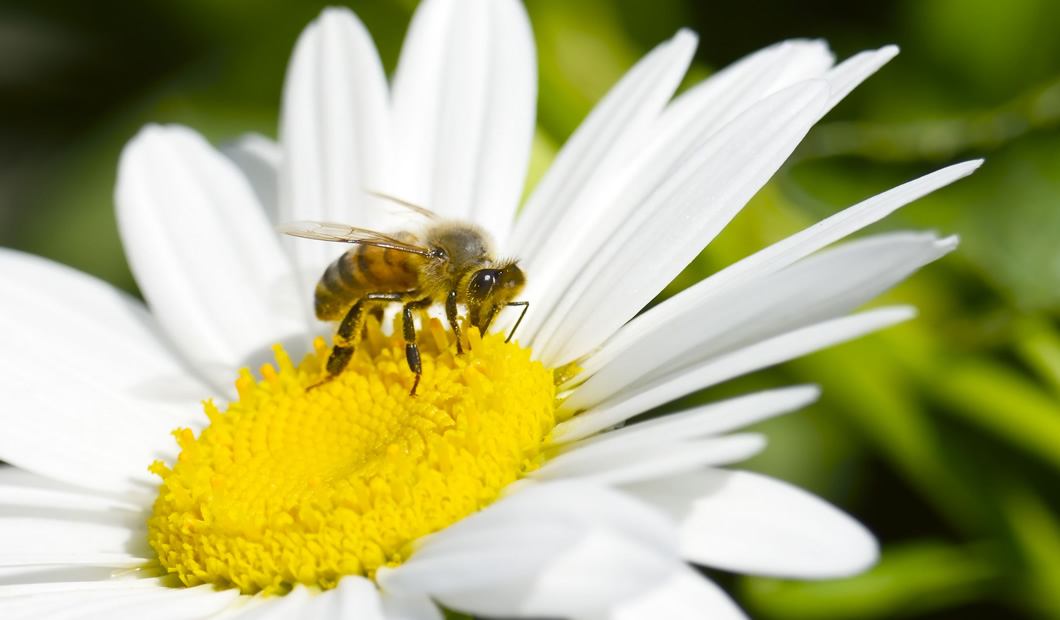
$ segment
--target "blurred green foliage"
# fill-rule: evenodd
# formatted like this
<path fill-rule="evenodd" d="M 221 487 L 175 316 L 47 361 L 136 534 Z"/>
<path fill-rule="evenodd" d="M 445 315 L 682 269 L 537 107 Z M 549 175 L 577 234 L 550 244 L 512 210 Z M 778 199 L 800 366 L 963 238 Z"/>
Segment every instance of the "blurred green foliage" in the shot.
<path fill-rule="evenodd" d="M 666 295 L 849 204 L 949 163 L 982 156 L 988 161 L 976 175 L 904 209 L 875 228 L 930 228 L 963 236 L 960 249 L 888 295 L 881 303 L 914 303 L 922 316 L 911 323 L 691 397 L 676 406 L 749 389 L 799 382 L 822 383 L 824 399 L 809 410 L 763 424 L 772 447 L 749 465 L 811 489 L 850 511 L 879 534 L 885 548 L 880 566 L 865 575 L 832 582 L 801 583 L 719 576 L 751 613 L 766 619 L 843 618 L 1060 618 L 1060 328 L 1060 36 L 1060 4 L 1052 0 L 903 0 L 885 3 L 765 0 L 709 4 L 690 0 L 528 0 L 540 53 L 539 127 L 529 183 L 539 178 L 552 155 L 591 107 L 636 59 L 679 27 L 690 26 L 702 37 L 691 81 L 782 37 L 825 37 L 841 58 L 868 47 L 898 42 L 904 53 L 856 91 L 814 130 L 790 162 L 733 223 L 667 290 Z M 317 2 L 220 0 L 148 3 L 4 0 L 0 8 L 0 244 L 45 255 L 135 291 L 116 233 L 111 196 L 119 148 L 145 122 L 181 122 L 195 127 L 217 142 L 251 131 L 274 135 L 286 58 L 299 31 L 323 6 Z M 388 70 L 393 68 L 414 0 L 352 2 L 374 36 Z"/>

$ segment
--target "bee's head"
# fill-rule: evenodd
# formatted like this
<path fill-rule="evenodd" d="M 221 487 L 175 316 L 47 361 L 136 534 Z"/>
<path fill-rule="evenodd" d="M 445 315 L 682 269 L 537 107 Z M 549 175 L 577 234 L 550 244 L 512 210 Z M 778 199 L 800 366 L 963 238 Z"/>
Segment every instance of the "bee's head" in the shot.
<path fill-rule="evenodd" d="M 471 324 L 484 334 L 499 310 L 513 300 L 522 290 L 525 284 L 525 278 L 521 269 L 513 261 L 472 272 L 467 280 L 465 299 Z"/>

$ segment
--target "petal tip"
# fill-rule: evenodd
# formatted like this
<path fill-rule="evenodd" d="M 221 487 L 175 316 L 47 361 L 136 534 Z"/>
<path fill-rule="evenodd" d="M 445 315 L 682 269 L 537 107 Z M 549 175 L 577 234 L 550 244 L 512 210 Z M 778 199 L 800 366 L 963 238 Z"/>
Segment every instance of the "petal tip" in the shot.
<path fill-rule="evenodd" d="M 919 311 L 915 306 L 907 305 L 898 306 L 888 309 L 892 320 L 894 324 L 914 319 L 919 315 Z"/>
<path fill-rule="evenodd" d="M 680 45 L 691 46 L 694 50 L 698 45 L 699 37 L 698 33 L 686 27 L 682 27 L 677 31 L 672 39 L 675 44 Z"/>
<path fill-rule="evenodd" d="M 147 123 L 127 143 L 125 149 L 139 148 L 143 145 L 156 145 L 163 141 L 184 140 L 206 141 L 199 132 L 185 125 L 174 123 L 167 124 Z"/>
<path fill-rule="evenodd" d="M 851 577 L 864 573 L 874 567 L 880 561 L 880 548 L 876 537 L 863 525 L 851 518 L 850 522 L 852 526 L 844 541 L 845 547 L 843 560 L 839 560 L 831 567 L 822 569 L 819 574 L 806 576 L 807 579 L 819 579 L 824 580 Z"/>
<path fill-rule="evenodd" d="M 319 15 L 304 29 L 304 33 L 316 28 L 327 29 L 331 27 L 347 27 L 351 24 L 355 25 L 360 24 L 360 20 L 354 11 L 348 7 L 342 6 L 327 6 L 320 11 Z"/>
<path fill-rule="evenodd" d="M 944 238 L 940 239 L 936 242 L 936 247 L 947 253 L 957 248 L 959 244 L 959 235 L 954 234 Z"/>
<path fill-rule="evenodd" d="M 823 391 L 820 385 L 814 384 L 804 384 L 790 387 L 785 389 L 789 390 L 795 400 L 803 403 L 798 406 L 799 408 L 817 401 L 821 396 Z"/>
<path fill-rule="evenodd" d="M 835 54 L 831 49 L 827 40 L 820 38 L 812 39 L 800 38 L 783 40 L 776 45 L 786 53 L 793 54 L 819 55 L 820 57 L 828 60 L 830 65 L 835 63 Z"/>

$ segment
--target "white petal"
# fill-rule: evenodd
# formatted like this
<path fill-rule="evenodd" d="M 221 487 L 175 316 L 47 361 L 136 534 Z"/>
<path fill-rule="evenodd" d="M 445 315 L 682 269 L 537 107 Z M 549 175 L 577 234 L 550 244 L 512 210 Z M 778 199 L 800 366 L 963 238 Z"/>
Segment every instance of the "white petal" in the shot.
<path fill-rule="evenodd" d="M 629 491 L 669 512 L 681 521 L 681 550 L 685 558 L 693 562 L 734 572 L 787 578 L 808 579 L 838 578 L 859 573 L 872 566 L 878 560 L 878 546 L 872 534 L 858 522 L 824 501 L 787 483 L 749 472 L 709 470 L 626 487 Z"/>
<path fill-rule="evenodd" d="M 139 302 L 107 284 L 47 260 L 9 250 L 0 250 L 0 297 L 11 302 L 0 305 L 0 344 L 5 354 L 0 357 L 0 388 L 9 400 L 0 411 L 0 458 L 37 474 L 87 488 L 121 492 L 151 488 L 158 482 L 145 468 L 155 459 L 176 453 L 170 430 L 203 419 L 200 400 L 211 391 L 189 374 L 158 336 L 154 321 Z"/>
<path fill-rule="evenodd" d="M 355 618 L 359 620 L 384 620 L 383 610 L 379 592 L 373 582 L 361 576 L 344 576 L 336 588 L 313 594 L 300 585 L 290 594 L 296 595 L 291 600 L 287 600 L 290 595 L 256 601 L 245 610 L 233 615 L 240 620 L 256 620 L 290 618 L 321 618 L 326 619 Z"/>
<path fill-rule="evenodd" d="M 511 617 L 579 617 L 600 611 L 666 580 L 683 565 L 672 554 L 669 539 L 671 525 L 638 503 L 591 485 L 564 483 L 533 486 L 428 538 L 406 563 L 393 570 L 381 570 L 377 577 L 383 590 L 427 594 L 450 608 L 476 614 Z"/>
<path fill-rule="evenodd" d="M 628 450 L 613 446 L 589 446 L 580 450 L 576 449 L 554 458 L 540 468 L 530 473 L 528 477 L 537 480 L 574 479 L 609 485 L 629 483 L 663 477 L 701 468 L 707 465 L 727 465 L 745 460 L 760 452 L 767 445 L 764 436 L 757 434 L 738 434 L 721 437 L 695 440 L 673 440 L 641 445 Z"/>
<path fill-rule="evenodd" d="M 375 584 L 366 578 L 355 576 L 347 576 L 342 578 L 337 587 L 310 598 L 306 605 L 300 610 L 299 616 L 310 618 L 356 618 L 360 620 L 384 620 L 380 596 Z"/>
<path fill-rule="evenodd" d="M 82 619 L 133 620 L 148 617 L 155 619 L 191 620 L 210 617 L 228 607 L 239 595 L 237 590 L 215 591 L 212 586 L 205 585 L 192 588 L 169 588 L 158 585 L 151 587 L 101 587 L 105 584 L 96 584 L 96 588 L 80 591 L 59 592 L 28 597 L 0 599 L 0 617 L 11 620 L 23 618 L 32 619 L 47 618 L 51 620 L 78 620 Z"/>
<path fill-rule="evenodd" d="M 295 46 L 285 79 L 280 129 L 283 158 L 279 179 L 280 221 L 309 220 L 334 221 L 377 229 L 379 222 L 372 219 L 377 199 L 365 194 L 365 190 L 385 190 L 390 162 L 390 132 L 386 82 L 381 63 L 370 35 L 357 17 L 346 8 L 328 8 L 303 31 Z M 332 243 L 314 242 L 291 238 L 284 241 L 296 262 L 302 298 L 311 299 L 313 287 L 328 263 L 348 248 Z"/>
<path fill-rule="evenodd" d="M 157 578 L 131 579 L 121 579 L 110 578 L 108 579 L 91 581 L 41 582 L 0 586 L 0 599 L 63 593 L 104 592 L 152 592 L 164 587 L 163 580 Z"/>
<path fill-rule="evenodd" d="M 224 618 L 237 618 L 241 620 L 285 620 L 289 618 L 299 618 L 306 617 L 303 612 L 308 600 L 318 594 L 312 593 L 302 584 L 297 584 L 287 595 L 266 597 L 260 594 L 254 596 L 242 607 L 230 614 Z"/>
<path fill-rule="evenodd" d="M 508 616 L 572 616 L 582 606 L 596 607 L 660 583 L 679 565 L 674 563 L 675 542 L 671 522 L 629 498 L 594 485 L 566 482 L 533 485 L 419 542 L 410 559 L 394 570 L 380 570 L 376 579 L 386 592 L 427 595 L 446 605 L 478 614 Z"/>
<path fill-rule="evenodd" d="M 593 205 L 579 199 L 591 179 L 604 176 L 609 167 L 606 163 L 619 145 L 631 143 L 640 137 L 650 123 L 656 119 L 678 86 L 691 60 L 698 40 L 692 31 L 681 30 L 671 39 L 659 45 L 627 72 L 623 77 L 593 109 L 561 149 L 551 166 L 534 190 L 517 220 L 510 249 L 524 259 L 524 264 L 532 271 L 543 271 L 541 262 L 555 255 L 558 262 L 567 263 L 554 251 L 563 251 L 548 240 L 562 230 L 579 227 L 599 216 L 593 210 L 603 205 Z"/>
<path fill-rule="evenodd" d="M 438 606 L 426 596 L 408 596 L 383 592 L 382 597 L 383 614 L 386 620 L 444 620 L 444 615 Z"/>
<path fill-rule="evenodd" d="M 828 95 L 827 83 L 813 80 L 787 88 L 756 104 L 711 137 L 694 155 L 681 161 L 675 169 L 637 179 L 644 184 L 631 192 L 631 197 L 643 200 L 601 249 L 595 253 L 568 288 L 551 289 L 548 296 L 559 299 L 553 306 L 545 296 L 543 311 L 549 313 L 539 337 L 535 339 L 535 354 L 547 363 L 571 361 L 600 344 L 655 296 L 726 224 L 779 167 L 820 115 Z"/>
<path fill-rule="evenodd" d="M 141 513 L 150 505 L 151 500 L 150 496 L 138 496 L 130 494 L 124 497 L 77 488 L 50 480 L 10 466 L 0 465 L 0 507 L 18 507 L 72 510 L 88 509 L 93 510 L 108 510 Z"/>
<path fill-rule="evenodd" d="M 422 540 L 422 551 L 433 549 L 459 549 L 465 539 L 473 539 L 481 535 L 505 535 L 512 525 L 549 518 L 559 518 L 565 525 L 578 528 L 603 527 L 617 531 L 631 538 L 649 543 L 661 551 L 670 550 L 675 543 L 669 522 L 643 505 L 602 486 L 578 482 L 559 482 L 544 484 L 533 484 L 494 503 L 489 508 L 448 527 L 443 531 Z"/>
<path fill-rule="evenodd" d="M 553 443 L 560 443 L 583 438 L 621 423 L 638 414 L 697 390 L 720 383 L 729 379 L 840 343 L 911 318 L 915 314 L 911 308 L 898 307 L 876 310 L 824 322 L 787 333 L 706 361 L 628 393 L 623 392 L 557 426 L 553 432 Z"/>
<path fill-rule="evenodd" d="M 402 197 L 451 218 L 474 218 L 503 243 L 523 190 L 534 125 L 536 106 L 536 55 L 529 21 L 522 3 L 515 0 L 427 0 L 419 5 L 410 26 L 394 78 L 394 120 Z"/>
<path fill-rule="evenodd" d="M 0 516 L 0 566 L 77 564 L 118 567 L 134 567 L 145 563 L 154 556 L 148 545 L 146 537 L 146 522 L 142 514 L 125 513 L 111 514 L 104 511 L 78 510 L 64 510 L 57 516 L 42 516 L 29 512 L 30 516 Z"/>
<path fill-rule="evenodd" d="M 411 558 L 399 567 L 378 574 L 377 579 L 384 590 L 407 594 L 421 594 L 436 597 L 441 592 L 494 588 L 528 579 L 545 568 L 556 556 L 577 543 L 578 539 L 586 534 L 586 528 L 570 524 L 556 516 L 544 516 L 531 523 L 516 522 L 504 524 L 492 523 L 478 533 L 446 534 L 441 540 L 416 550 Z"/>
<path fill-rule="evenodd" d="M 697 312 L 700 304 L 727 287 L 773 273 L 885 217 L 901 207 L 970 174 L 980 166 L 983 160 L 974 160 L 945 168 L 885 192 L 844 210 L 732 265 L 705 279 L 674 297 L 654 307 L 648 312 L 635 318 L 617 332 L 604 346 L 581 365 L 585 374 L 591 375 L 635 342 L 646 338 L 666 325 L 684 315 Z"/>
<path fill-rule="evenodd" d="M 656 145 L 637 150 L 643 164 L 633 160 L 624 172 L 632 179 L 613 196 L 619 201 L 642 202 L 615 233 L 606 235 L 600 243 L 580 242 L 571 244 L 591 259 L 587 266 L 540 279 L 541 285 L 529 284 L 526 296 L 537 302 L 538 312 L 525 329 L 536 340 L 535 352 L 544 362 L 566 363 L 593 349 L 651 300 L 723 227 L 783 161 L 812 124 L 832 107 L 840 96 L 869 75 L 896 53 L 896 49 L 888 48 L 860 55 L 821 76 L 829 91 L 815 107 L 816 114 L 802 113 L 783 130 L 771 146 L 778 149 L 758 156 L 754 151 L 740 151 L 747 161 L 726 159 L 733 154 L 725 152 L 718 163 L 710 161 L 697 172 L 696 158 L 685 155 L 713 151 L 712 143 L 768 101 L 780 97 L 784 90 L 750 108 L 715 136 L 709 122 L 702 137 L 694 131 L 679 131 L 670 137 L 662 135 Z M 706 198 L 716 206 L 698 214 L 691 207 Z M 673 164 L 657 161 L 656 153 L 676 155 Z M 751 183 L 745 188 L 727 188 L 730 179 Z M 646 254 L 660 259 L 659 252 L 664 251 L 662 264 L 640 260 Z M 718 173 L 721 166 L 736 164 L 726 175 Z M 785 90 L 795 90 L 817 81 L 809 80 Z M 691 179 L 685 183 L 673 179 L 690 173 Z M 749 135 L 758 128 L 751 124 L 743 130 Z M 659 196 L 662 181 L 671 186 Z M 764 125 L 772 118 L 762 117 L 757 122 Z M 825 62 L 809 63 L 821 70 Z M 575 257 L 568 263 L 580 265 L 582 261 Z M 726 192 L 733 191 L 742 198 L 735 199 Z M 538 335 L 540 316 L 545 320 Z M 642 194 L 646 187 L 652 194 Z"/>
<path fill-rule="evenodd" d="M 271 358 L 270 345 L 290 338 L 292 346 L 306 348 L 303 296 L 297 294 L 290 265 L 251 188 L 237 167 L 192 130 L 177 126 L 147 126 L 125 147 L 120 161 L 116 194 L 119 228 L 132 271 L 157 320 L 196 372 L 229 394 L 238 369 L 247 365 L 256 368 Z M 290 353 L 297 358 L 300 352 L 297 348 Z"/>
<path fill-rule="evenodd" d="M 696 134 L 702 140 L 755 103 L 776 92 L 799 82 L 824 76 L 835 62 L 826 42 L 819 40 L 790 40 L 781 42 L 758 51 L 730 65 L 676 97 L 660 117 L 647 138 L 650 143 L 664 143 L 674 140 L 689 139 L 682 132 Z"/>
<path fill-rule="evenodd" d="M 143 506 L 116 497 L 75 489 L 18 470 L 9 466 L 0 467 L 0 566 L 24 566 L 39 570 L 41 566 L 82 564 L 99 566 L 124 567 L 141 564 L 154 555 L 148 548 L 144 530 L 146 521 Z M 51 575 L 41 574 L 38 580 L 62 578 L 70 569 L 53 569 Z M 31 576 L 12 573 L 0 583 L 18 583 Z"/>
<path fill-rule="evenodd" d="M 664 324 L 658 324 L 638 341 L 631 343 L 583 384 L 563 406 L 572 410 L 583 409 L 599 402 L 619 389 L 628 391 L 707 359 L 801 327 L 840 316 L 867 302 L 906 278 L 918 269 L 951 251 L 956 245 L 955 238 L 940 240 L 931 233 L 893 233 L 851 242 L 808 258 L 768 276 L 750 280 L 704 299 Z"/>
<path fill-rule="evenodd" d="M 737 62 L 678 96 L 666 109 L 648 135 L 645 145 L 639 145 L 633 155 L 636 160 L 649 161 L 660 158 L 680 159 L 740 113 L 766 97 L 787 87 L 806 80 L 822 78 L 829 82 L 830 98 L 826 110 L 831 108 L 863 80 L 897 54 L 897 47 L 889 46 L 880 50 L 861 52 L 833 69 L 834 57 L 823 40 L 791 40 L 775 44 Z M 638 168 L 644 164 L 630 164 Z"/>
<path fill-rule="evenodd" d="M 260 134 L 250 133 L 221 146 L 222 153 L 237 165 L 250 184 L 269 221 L 274 225 L 281 223 L 279 217 L 278 179 L 283 157 L 282 149 L 278 143 Z"/>
<path fill-rule="evenodd" d="M 685 566 L 674 558 L 662 556 L 633 540 L 623 538 L 610 532 L 596 530 L 580 538 L 575 545 L 557 554 L 538 574 L 522 580 L 485 588 L 471 588 L 439 592 L 434 595 L 441 603 L 453 609 L 479 615 L 528 618 L 557 617 L 578 618 L 596 615 L 619 601 L 662 584 Z"/>
<path fill-rule="evenodd" d="M 744 620 L 748 618 L 722 589 L 689 567 L 678 572 L 667 582 L 633 600 L 622 603 L 611 610 L 607 617 L 612 620 L 652 620 L 658 618 L 664 618 L 668 620 L 699 620 L 705 618 L 712 620 Z"/>
<path fill-rule="evenodd" d="M 821 390 L 815 386 L 797 386 L 759 392 L 678 412 L 666 414 L 657 418 L 633 424 L 604 434 L 563 446 L 559 455 L 595 453 L 600 454 L 618 452 L 636 453 L 642 447 L 667 445 L 673 442 L 726 433 L 773 417 L 799 409 L 818 399 Z"/>
<path fill-rule="evenodd" d="M 31 565 L 24 566 L 0 567 L 0 597 L 20 595 L 21 588 L 34 588 L 42 584 L 56 584 L 83 583 L 92 584 L 112 579 L 115 569 L 110 567 L 90 566 L 75 566 Z"/>
<path fill-rule="evenodd" d="M 192 620 L 213 618 L 239 599 L 239 592 L 235 590 L 216 590 L 212 585 L 204 585 L 191 588 L 173 588 L 156 596 L 144 597 L 137 601 L 118 601 L 94 607 L 90 615 L 73 614 L 70 618 L 98 618 L 102 620 L 140 620 L 147 617 L 153 620 Z M 78 604 L 78 612 L 86 607 Z"/>
<path fill-rule="evenodd" d="M 835 105 L 864 80 L 897 55 L 899 51 L 898 47 L 894 45 L 889 45 L 876 50 L 863 51 L 848 59 L 832 70 L 828 77 L 831 87 L 831 98 L 829 104 L 829 109 Z"/>
<path fill-rule="evenodd" d="M 549 310 L 591 257 L 602 249 L 619 228 L 643 202 L 647 194 L 673 173 L 727 123 L 762 99 L 798 81 L 823 76 L 834 60 L 824 43 L 817 41 L 792 41 L 773 46 L 735 64 L 679 96 L 642 135 L 632 135 L 609 150 L 606 161 L 594 171 L 584 190 L 564 212 L 565 220 L 537 233 L 538 246 L 526 250 L 532 251 L 524 265 L 532 276 L 527 294 L 539 309 L 527 324 L 527 333 L 532 335 Z"/>

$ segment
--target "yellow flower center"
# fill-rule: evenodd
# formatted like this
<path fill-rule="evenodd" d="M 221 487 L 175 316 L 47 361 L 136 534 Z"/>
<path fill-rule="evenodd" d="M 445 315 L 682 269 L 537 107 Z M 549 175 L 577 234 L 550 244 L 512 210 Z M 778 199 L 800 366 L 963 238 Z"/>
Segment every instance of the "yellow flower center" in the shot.
<path fill-rule="evenodd" d="M 402 338 L 383 336 L 374 320 L 347 369 L 336 379 L 308 391 L 320 378 L 328 350 L 319 338 L 316 352 L 296 368 L 279 346 L 274 347 L 278 370 L 269 365 L 262 368 L 263 381 L 257 383 L 245 369 L 236 383 L 240 398 L 222 413 L 210 401 L 204 404 L 211 424 L 197 436 L 189 429 L 173 431 L 182 450 L 173 469 L 157 461 L 149 469 L 163 479 L 149 524 L 149 539 L 163 566 L 189 586 L 208 583 L 249 592 L 283 593 L 298 583 L 330 588 L 344 575 L 374 575 L 378 566 L 399 564 L 410 552 L 410 543 L 492 503 L 506 486 L 540 465 L 544 441 L 555 425 L 553 372 L 530 360 L 530 351 L 503 342 L 503 336 L 469 334 L 470 350 L 456 356 L 453 337 L 434 319 L 419 336 L 424 373 L 415 397 L 408 395 L 414 378 L 406 365 Z"/>

